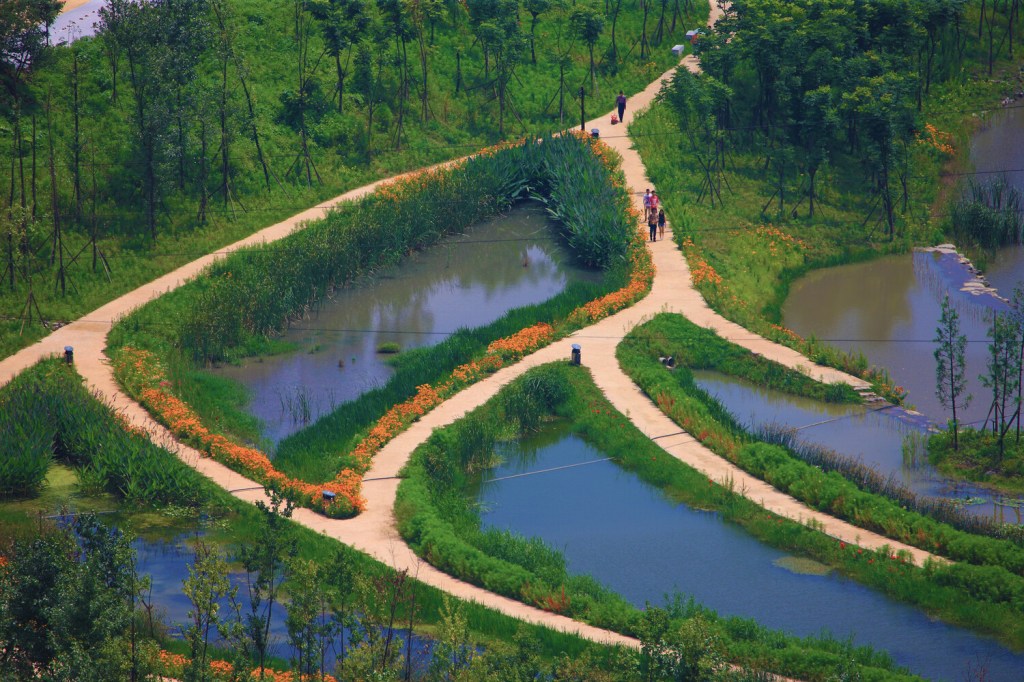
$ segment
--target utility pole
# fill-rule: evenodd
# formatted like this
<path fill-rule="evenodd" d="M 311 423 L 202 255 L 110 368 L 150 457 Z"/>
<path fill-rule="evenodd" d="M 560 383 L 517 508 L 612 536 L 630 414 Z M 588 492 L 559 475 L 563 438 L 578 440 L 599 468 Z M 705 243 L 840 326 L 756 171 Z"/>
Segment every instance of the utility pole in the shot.
<path fill-rule="evenodd" d="M 585 89 L 581 86 L 579 90 L 580 103 L 581 117 L 581 125 L 580 130 L 586 133 L 585 124 Z"/>

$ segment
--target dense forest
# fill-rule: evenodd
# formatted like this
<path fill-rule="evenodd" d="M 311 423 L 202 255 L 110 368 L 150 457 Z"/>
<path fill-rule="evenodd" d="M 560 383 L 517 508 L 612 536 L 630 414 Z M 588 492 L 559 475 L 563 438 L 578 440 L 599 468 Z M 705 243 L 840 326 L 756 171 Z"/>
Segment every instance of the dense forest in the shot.
<path fill-rule="evenodd" d="M 914 155 L 921 145 L 951 152 L 950 139 L 923 123 L 921 109 L 934 84 L 968 78 L 968 67 L 979 62 L 990 77 L 997 58 L 1014 56 L 1015 32 L 1020 30 L 1020 1 L 983 2 L 976 8 L 964 0 L 888 0 L 866 3 L 843 0 L 774 2 L 759 0 L 733 2 L 714 32 L 697 45 L 704 73 L 699 76 L 680 75 L 667 95 L 683 132 L 685 153 L 694 154 L 705 177 L 697 200 L 721 204 L 730 188 L 722 182 L 731 153 L 756 150 L 762 160 L 762 173 L 771 179 L 771 194 L 761 213 L 786 219 L 800 211 L 810 219 L 815 217 L 819 170 L 830 166 L 843 172 L 849 189 L 870 200 L 866 222 L 874 221 L 891 240 L 900 216 L 906 216 L 913 192 Z M 976 13 L 977 23 L 968 19 L 968 9 Z"/>

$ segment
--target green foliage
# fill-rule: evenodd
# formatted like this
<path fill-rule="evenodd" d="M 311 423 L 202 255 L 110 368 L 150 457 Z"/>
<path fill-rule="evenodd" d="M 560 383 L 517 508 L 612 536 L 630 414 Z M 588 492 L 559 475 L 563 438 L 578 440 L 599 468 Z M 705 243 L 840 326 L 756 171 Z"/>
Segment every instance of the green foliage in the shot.
<path fill-rule="evenodd" d="M 959 426 L 957 418 L 957 408 L 967 408 L 972 396 L 963 394 L 966 385 L 965 364 L 966 336 L 960 332 L 959 315 L 951 306 L 948 294 L 942 302 L 940 319 L 936 331 L 934 356 L 936 363 L 936 394 L 941 405 L 952 410 L 952 423 L 954 450 L 957 445 Z"/>
<path fill-rule="evenodd" d="M 90 479 L 101 481 L 104 488 L 135 504 L 197 504 L 201 496 L 200 489 L 184 472 L 185 465 L 173 460 L 173 464 L 154 454 L 160 450 L 143 435 L 127 431 L 118 417 L 91 395 L 73 369 L 55 360 L 45 361 L 22 373 L 0 391 L 0 401 L 5 407 L 0 412 L 0 442 L 4 447 L 5 456 L 0 463 L 0 488 L 6 496 L 23 496 L 36 494 L 41 486 L 50 462 L 56 459 L 81 468 Z"/>
<path fill-rule="evenodd" d="M 40 217 L 40 233 L 33 241 L 34 293 L 47 320 L 70 320 L 180 265 L 354 187 L 407 170 L 458 157 L 509 136 L 532 136 L 563 128 L 576 109 L 571 95 L 589 75 L 588 46 L 571 38 L 570 7 L 565 3 L 531 4 L 524 9 L 510 0 L 480 23 L 471 19 L 483 3 L 321 1 L 298 4 L 273 0 L 218 0 L 209 2 L 112 3 L 120 12 L 94 37 L 43 50 L 19 85 L 37 104 L 37 153 L 47 146 L 41 105 L 48 92 L 69 94 L 49 101 L 63 239 L 69 254 L 85 252 L 65 273 L 74 284 L 65 297 L 40 283 L 57 275 L 50 233 L 50 183 L 43 160 L 33 169 L 27 105 L 18 124 L 9 106 L 0 106 L 4 127 L 13 132 L 14 154 L 25 161 L 11 176 L 9 163 L 0 164 L 0 186 L 15 185 L 14 210 L 23 205 Z M 615 58 L 603 58 L 596 70 L 597 92 L 637 92 L 676 61 L 669 49 L 691 22 L 701 23 L 708 4 L 694 3 L 685 22 L 673 20 L 674 34 L 666 26 L 660 48 L 648 56 L 622 49 Z M 35 319 L 20 337 L 18 319 L 0 320 L 0 355 L 48 333 Z M 642 8 L 626 2 L 615 12 L 619 45 L 640 36 Z M 31 286 L 20 267 L 0 295 L 0 309 L 22 310 Z M 605 54 L 613 38 L 607 29 L 594 46 L 594 54 Z M 587 101 L 587 114 L 613 106 L 599 97 Z M 525 21 L 531 18 L 530 41 L 535 60 L 525 56 Z M 22 255 L 18 248 L 0 253 L 4 265 Z M 31 22 L 41 44 L 43 22 Z M 56 3 L 30 3 L 33 13 Z M 596 0 L 574 3 L 604 10 Z"/>
<path fill-rule="evenodd" d="M 965 195 L 950 206 L 951 233 L 958 243 L 966 247 L 975 246 L 991 250 L 1001 246 L 1021 243 L 1024 239 L 1024 204 L 1020 191 L 1010 183 L 1003 175 L 992 180 L 981 182 L 970 180 Z"/>
<path fill-rule="evenodd" d="M 69 527 L 61 529 L 47 528 L 36 537 L 16 542 L 6 550 L 5 564 L 0 570 L 0 640 L 0 675 L 5 679 L 73 679 L 88 682 L 115 682 L 135 676 L 139 680 L 152 672 L 156 657 L 155 644 L 137 639 L 131 626 L 135 601 L 142 584 L 135 571 L 135 554 L 127 537 L 119 531 L 102 525 L 92 516 L 82 516 Z"/>
<path fill-rule="evenodd" d="M 964 428 L 955 439 L 952 429 L 930 435 L 927 444 L 929 461 L 947 476 L 975 481 L 1002 491 L 1013 493 L 1024 492 L 1024 441 L 1010 438 L 1004 440 L 1002 453 L 998 436 L 987 429 Z"/>

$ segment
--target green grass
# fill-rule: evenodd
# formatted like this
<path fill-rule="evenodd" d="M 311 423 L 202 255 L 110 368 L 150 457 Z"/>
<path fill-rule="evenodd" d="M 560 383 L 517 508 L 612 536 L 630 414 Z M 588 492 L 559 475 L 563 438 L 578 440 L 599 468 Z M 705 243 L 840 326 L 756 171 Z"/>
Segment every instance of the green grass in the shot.
<path fill-rule="evenodd" d="M 961 563 L 937 570 L 943 585 L 955 585 L 983 600 L 1001 592 L 996 599 L 1021 608 L 1020 596 L 1024 594 L 1024 550 L 1017 525 L 1000 524 L 960 512 L 932 518 L 946 509 L 944 505 L 896 489 L 882 477 L 858 469 L 858 462 L 847 466 L 831 466 L 829 457 L 812 459 L 799 448 L 758 442 L 755 437 L 745 432 L 717 400 L 695 386 L 684 363 L 671 373 L 658 362 L 659 355 L 674 354 L 680 359 L 727 342 L 677 316 L 663 315 L 632 331 L 617 353 L 624 370 L 675 422 L 695 436 L 712 451 L 812 507 L 875 532 Z M 856 485 L 839 473 L 859 475 Z M 990 592 L 992 583 L 1004 586 Z M 695 366 L 709 366 L 706 362 L 696 361 Z"/>
<path fill-rule="evenodd" d="M 997 436 L 990 431 L 984 431 L 971 428 L 960 428 L 958 449 L 953 449 L 952 430 L 948 429 L 932 435 L 928 438 L 927 447 L 929 461 L 944 475 L 956 479 L 966 479 L 1005 493 L 1016 494 L 1024 492 L 1024 442 L 1017 439 L 1015 430 L 1011 429 L 1005 437 L 1004 452 L 1000 453 Z"/>

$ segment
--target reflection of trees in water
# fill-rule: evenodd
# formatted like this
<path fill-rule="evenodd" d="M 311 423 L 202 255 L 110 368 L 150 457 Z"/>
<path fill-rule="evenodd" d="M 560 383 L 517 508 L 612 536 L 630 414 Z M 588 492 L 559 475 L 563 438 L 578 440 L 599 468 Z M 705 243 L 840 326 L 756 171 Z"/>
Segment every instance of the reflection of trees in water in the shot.
<path fill-rule="evenodd" d="M 905 257 L 887 257 L 873 261 L 824 270 L 799 289 L 799 294 L 787 302 L 787 325 L 804 336 L 816 335 L 822 338 L 859 339 L 892 339 L 896 328 L 912 319 L 911 295 L 916 282 L 913 269 L 907 266 Z M 858 344 L 853 341 L 833 344 L 849 348 L 857 348 Z"/>

